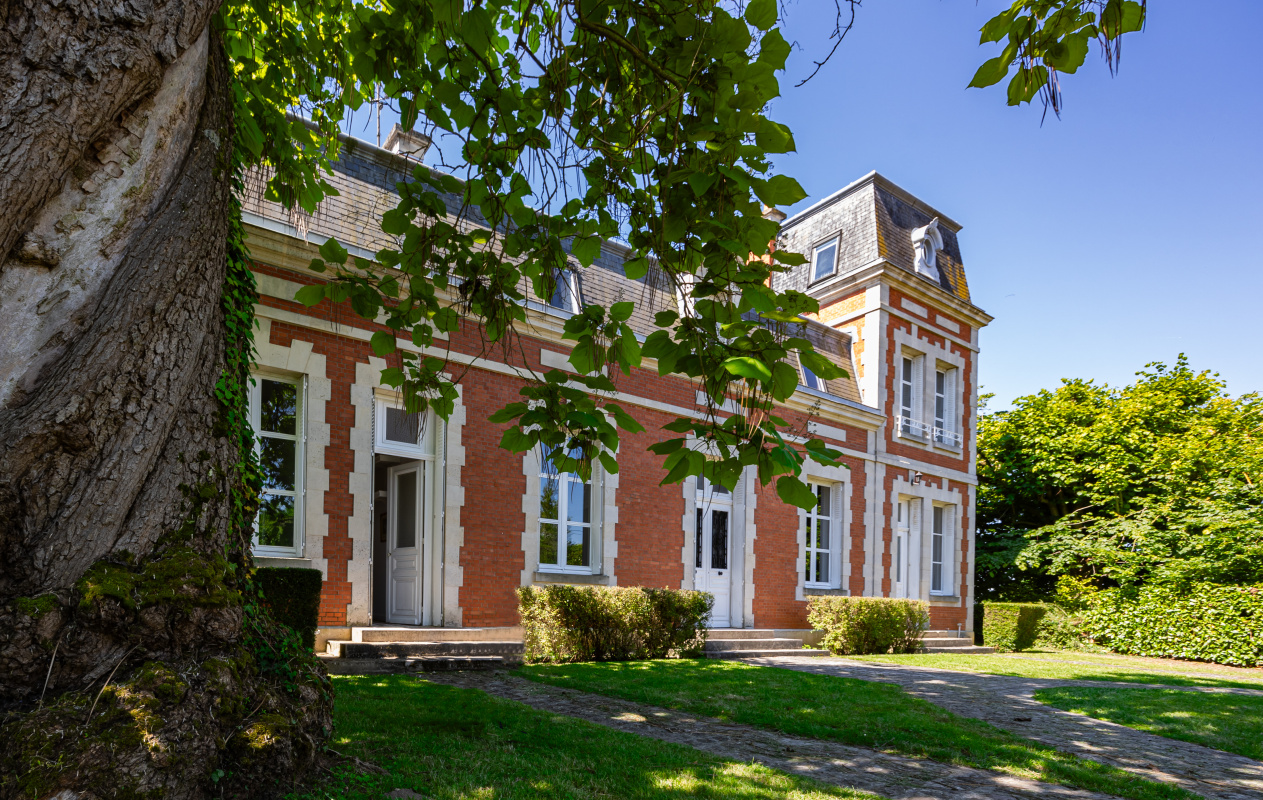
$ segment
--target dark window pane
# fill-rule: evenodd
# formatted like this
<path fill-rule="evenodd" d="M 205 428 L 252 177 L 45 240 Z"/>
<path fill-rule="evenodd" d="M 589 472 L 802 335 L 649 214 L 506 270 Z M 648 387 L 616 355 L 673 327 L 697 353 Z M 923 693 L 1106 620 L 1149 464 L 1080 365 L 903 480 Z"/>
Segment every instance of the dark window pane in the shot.
<path fill-rule="evenodd" d="M 590 504 L 591 488 L 590 484 L 582 483 L 577 480 L 567 480 L 568 497 L 567 502 L 567 522 L 590 522 Z"/>
<path fill-rule="evenodd" d="M 260 463 L 264 489 L 295 490 L 295 456 L 296 442 L 292 440 L 285 440 L 261 437 Z"/>
<path fill-rule="evenodd" d="M 944 533 L 944 528 L 943 524 L 944 520 L 944 509 L 940 506 L 935 506 L 933 509 L 933 527 L 932 529 L 934 533 Z"/>
<path fill-rule="evenodd" d="M 827 583 L 829 580 L 829 559 L 827 553 L 816 553 L 816 581 L 822 583 Z"/>
<path fill-rule="evenodd" d="M 263 431 L 292 435 L 296 434 L 297 385 L 266 379 L 259 379 L 261 390 L 260 427 Z"/>
<path fill-rule="evenodd" d="M 825 517 L 831 516 L 830 503 L 830 487 L 822 485 L 817 485 L 815 489 L 818 499 L 817 512 L 820 516 Z"/>
<path fill-rule="evenodd" d="M 396 548 L 408 548 L 416 546 L 417 522 L 417 472 L 408 472 L 396 476 L 396 524 L 397 528 L 396 543 Z"/>
<path fill-rule="evenodd" d="M 387 407 L 386 412 L 386 440 L 394 442 L 416 445 L 419 441 L 421 428 L 421 414 L 408 414 L 402 409 Z"/>
<path fill-rule="evenodd" d="M 295 499 L 291 496 L 261 495 L 258 517 L 258 538 L 260 546 L 281 547 L 292 547 L 294 543 L 294 519 Z"/>
<path fill-rule="evenodd" d="M 589 566 L 590 526 L 568 525 L 567 530 L 567 566 Z"/>
<path fill-rule="evenodd" d="M 941 563 L 943 559 L 943 536 L 939 534 L 932 535 L 932 551 L 933 549 L 932 561 L 936 563 Z"/>
<path fill-rule="evenodd" d="M 540 519 L 557 520 L 559 511 L 559 490 L 558 486 L 559 482 L 557 477 L 549 475 L 541 478 L 541 494 Z"/>
<path fill-rule="evenodd" d="M 816 548 L 823 550 L 828 550 L 830 546 L 829 542 L 830 538 L 829 524 L 828 520 L 823 519 L 817 521 L 816 540 Z"/>
<path fill-rule="evenodd" d="M 696 513 L 696 528 L 695 532 L 696 548 L 696 568 L 703 568 L 703 511 L 699 508 Z"/>
<path fill-rule="evenodd" d="M 540 563 L 546 565 L 558 565 L 558 526 L 554 523 L 542 523 L 540 527 Z"/>
<path fill-rule="evenodd" d="M 711 569 L 727 569 L 728 555 L 728 512 L 716 509 L 711 512 Z"/>
<path fill-rule="evenodd" d="M 804 380 L 804 385 L 809 388 L 815 390 L 822 390 L 821 380 L 804 364 L 802 368 Z"/>
<path fill-rule="evenodd" d="M 820 247 L 815 252 L 815 263 L 814 278 L 819 279 L 833 273 L 835 267 L 837 246 L 836 241 Z"/>

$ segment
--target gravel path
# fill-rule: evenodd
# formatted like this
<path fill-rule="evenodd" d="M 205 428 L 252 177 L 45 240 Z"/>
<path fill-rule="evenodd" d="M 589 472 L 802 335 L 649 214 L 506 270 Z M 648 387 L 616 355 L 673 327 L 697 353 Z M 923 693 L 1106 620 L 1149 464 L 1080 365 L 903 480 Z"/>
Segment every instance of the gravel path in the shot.
<path fill-rule="evenodd" d="M 426 673 L 426 680 L 477 689 L 545 711 L 577 718 L 619 730 L 684 745 L 735 761 L 760 763 L 785 772 L 806 776 L 824 783 L 871 792 L 895 800 L 1029 800 L 1033 797 L 1073 800 L 1105 800 L 1111 796 L 1008 776 L 990 771 L 947 765 L 924 759 L 887 754 L 864 748 L 789 735 L 714 719 L 537 683 L 499 672 Z"/>
<path fill-rule="evenodd" d="M 1052 708 L 1032 699 L 1036 690 L 1059 686 L 1116 686 L 1122 688 L 1156 688 L 1151 685 L 1094 681 L 1037 679 L 986 675 L 881 663 L 795 656 L 791 657 L 748 659 L 746 663 L 897 684 L 912 694 L 962 716 L 975 718 L 1057 749 L 1120 768 L 1150 779 L 1177 784 L 1210 800 L 1257 800 L 1263 797 L 1263 763 L 1240 756 L 1136 730 L 1127 727 Z M 1190 691 L 1260 694 L 1255 690 L 1197 687 L 1156 687 Z"/>

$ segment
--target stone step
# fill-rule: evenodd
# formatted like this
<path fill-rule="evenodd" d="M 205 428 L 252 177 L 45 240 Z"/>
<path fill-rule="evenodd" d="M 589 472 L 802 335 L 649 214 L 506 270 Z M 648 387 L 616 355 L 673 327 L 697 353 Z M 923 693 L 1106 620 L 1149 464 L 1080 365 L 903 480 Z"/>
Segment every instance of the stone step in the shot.
<path fill-rule="evenodd" d="M 708 640 L 703 648 L 707 652 L 712 652 L 738 650 L 780 650 L 801 648 L 803 644 L 801 639 L 781 638 L 743 638 L 734 639 Z"/>
<path fill-rule="evenodd" d="M 969 645 L 962 647 L 937 647 L 931 646 L 922 648 L 920 652 L 925 653 L 942 653 L 962 655 L 963 654 L 991 654 L 995 652 L 994 647 Z"/>
<path fill-rule="evenodd" d="M 973 646 L 973 640 L 969 638 L 956 638 L 922 637 L 921 644 L 926 647 L 953 648 L 960 648 Z"/>
<path fill-rule="evenodd" d="M 384 626 L 358 627 L 351 630 L 351 642 L 445 642 L 468 641 L 522 641 L 523 635 L 521 626 L 469 628 L 447 628 L 404 626 Z"/>
<path fill-rule="evenodd" d="M 525 650 L 521 641 L 456 641 L 438 642 L 428 641 L 364 642 L 330 641 L 327 646 L 327 654 L 334 658 L 362 659 L 371 658 L 472 657 L 493 656 L 520 661 Z"/>
<path fill-rule="evenodd" d="M 747 639 L 770 639 L 777 638 L 775 629 L 759 629 L 711 628 L 708 632 L 708 641 L 721 641 Z"/>
<path fill-rule="evenodd" d="M 973 635 L 969 632 L 965 632 L 962 636 L 960 631 L 953 629 L 946 629 L 942 630 L 928 630 L 923 632 L 923 636 L 933 638 L 969 638 Z"/>
<path fill-rule="evenodd" d="M 801 648 L 791 649 L 727 650 L 705 651 L 706 658 L 729 659 L 758 658 L 764 657 L 805 656 L 827 656 L 831 653 L 827 650 L 807 649 Z"/>
<path fill-rule="evenodd" d="M 498 656 L 428 656 L 416 658 L 387 657 L 381 658 L 350 658 L 336 657 L 329 654 L 320 654 L 319 657 L 330 674 L 343 675 L 399 674 L 408 673 L 467 670 L 490 670 L 513 666 L 512 662 Z"/>

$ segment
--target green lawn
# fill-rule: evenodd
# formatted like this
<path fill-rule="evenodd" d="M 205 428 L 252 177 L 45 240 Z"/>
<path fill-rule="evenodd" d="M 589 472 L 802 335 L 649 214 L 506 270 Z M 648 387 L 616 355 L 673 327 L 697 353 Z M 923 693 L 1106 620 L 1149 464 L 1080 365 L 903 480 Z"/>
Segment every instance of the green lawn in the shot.
<path fill-rule="evenodd" d="M 506 800 L 510 798 L 648 798 L 659 800 L 682 798 L 721 798 L 725 800 L 821 800 L 839 798 L 878 800 L 874 795 L 824 785 L 757 765 L 731 762 L 695 750 L 535 710 L 521 704 L 492 697 L 482 692 L 430 683 L 411 676 L 334 677 L 336 692 L 334 750 L 386 768 L 388 776 L 348 766 L 340 767 L 321 785 L 293 799 L 314 800 L 381 797 L 397 788 L 407 788 L 434 800 L 457 798 Z"/>
<path fill-rule="evenodd" d="M 1036 691 L 1035 699 L 1057 708 L 1083 714 L 1163 736 L 1194 743 L 1263 761 L 1263 696 L 1250 696 L 1151 689 L 1057 687 Z"/>
<path fill-rule="evenodd" d="M 1050 653 L 1028 652 L 1031 658 L 1021 658 L 1004 655 L 956 655 L 939 653 L 904 655 L 848 656 L 855 660 L 881 662 L 986 674 L 1047 679 L 1094 680 L 1152 684 L 1156 683 L 1179 686 L 1201 686 L 1263 689 L 1263 680 L 1251 680 L 1238 675 L 1245 670 L 1224 673 L 1224 678 L 1192 676 L 1153 667 L 1141 659 L 1128 660 L 1124 657 L 1115 656 L 1106 661 L 1085 653 Z M 1188 671 L 1218 671 L 1198 669 L 1206 665 L 1189 663 Z M 1065 663 L 1080 660 L 1097 662 L 1092 664 Z"/>
<path fill-rule="evenodd" d="M 962 718 L 912 696 L 892 685 L 714 660 L 677 660 L 646 662 L 528 666 L 518 673 L 537 681 L 801 735 L 987 769 L 1140 800 L 1196 797 L 1177 787 L 1151 782 L 1117 769 L 1047 748 L 977 720 Z"/>

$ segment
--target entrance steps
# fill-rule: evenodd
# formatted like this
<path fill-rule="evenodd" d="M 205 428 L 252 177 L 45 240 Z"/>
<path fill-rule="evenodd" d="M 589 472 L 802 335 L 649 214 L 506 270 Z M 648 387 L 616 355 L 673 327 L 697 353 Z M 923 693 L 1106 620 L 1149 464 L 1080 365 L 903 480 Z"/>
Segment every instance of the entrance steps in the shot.
<path fill-rule="evenodd" d="M 975 646 L 972 634 L 949 630 L 926 630 L 922 636 L 920 653 L 942 653 L 962 655 L 971 654 L 990 654 L 995 652 L 993 647 Z"/>
<path fill-rule="evenodd" d="M 704 646 L 704 655 L 709 658 L 734 659 L 783 656 L 829 656 L 829 651 L 804 647 L 804 637 L 792 635 L 799 632 L 768 629 L 749 629 L 713 628 L 708 631 L 708 639 Z"/>
<path fill-rule="evenodd" d="M 329 640 L 319 657 L 331 674 L 375 674 L 492 669 L 517 665 L 522 662 L 524 650 L 520 627 L 484 628 L 439 628 L 392 626 L 352 627 L 350 639 Z"/>

